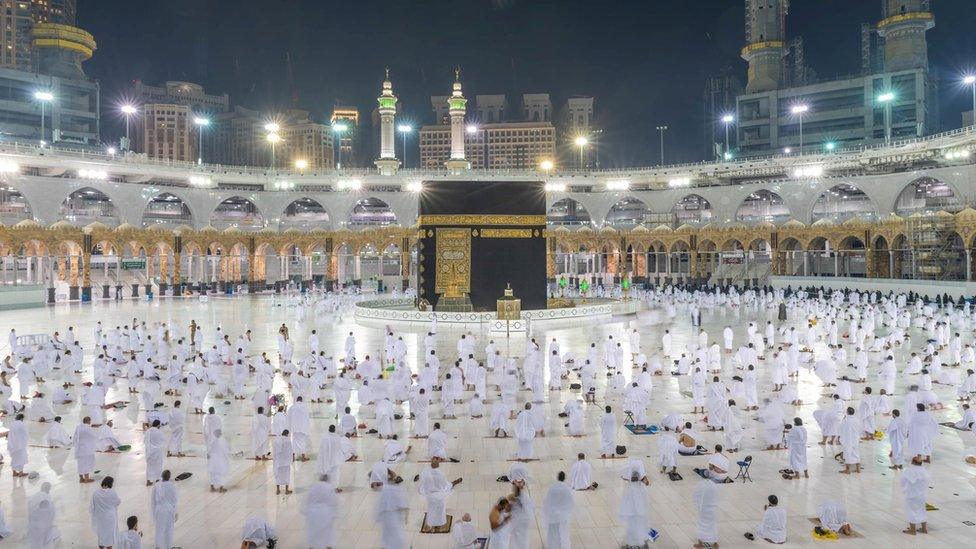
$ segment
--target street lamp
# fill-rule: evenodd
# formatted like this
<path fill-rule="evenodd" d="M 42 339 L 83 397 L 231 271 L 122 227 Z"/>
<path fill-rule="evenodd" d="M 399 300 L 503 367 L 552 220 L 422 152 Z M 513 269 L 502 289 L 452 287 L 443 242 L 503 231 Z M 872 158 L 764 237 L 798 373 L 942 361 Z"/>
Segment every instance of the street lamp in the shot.
<path fill-rule="evenodd" d="M 721 119 L 725 127 L 725 149 L 723 157 L 727 160 L 731 158 L 729 138 L 729 126 L 735 122 L 735 116 L 731 114 L 725 114 Z"/>
<path fill-rule="evenodd" d="M 798 154 L 802 156 L 803 148 L 803 115 L 809 111 L 810 107 L 806 104 L 797 104 L 791 107 L 791 113 L 799 118 L 799 141 Z"/>
<path fill-rule="evenodd" d="M 968 75 L 963 78 L 963 83 L 970 86 L 972 90 L 973 104 L 973 125 L 976 126 L 976 75 Z"/>
<path fill-rule="evenodd" d="M 202 151 L 203 147 L 202 132 L 204 127 L 209 125 L 211 121 L 207 118 L 201 117 L 194 117 L 194 124 L 196 124 L 198 128 L 198 165 L 202 164 Z"/>
<path fill-rule="evenodd" d="M 271 132 L 267 134 L 266 138 L 269 143 L 271 147 L 271 165 L 272 169 L 276 168 L 276 147 L 278 143 L 282 140 L 280 134 L 276 132 Z"/>
<path fill-rule="evenodd" d="M 338 154 L 337 169 L 341 169 L 342 145 L 341 141 L 342 139 L 342 133 L 346 131 L 349 127 L 345 124 L 340 122 L 341 123 L 333 123 L 332 127 L 334 134 L 338 135 L 338 139 L 333 140 L 338 142 Z"/>
<path fill-rule="evenodd" d="M 41 112 L 40 145 L 43 149 L 45 142 L 45 108 L 47 103 L 54 100 L 54 94 L 48 91 L 38 91 L 34 93 L 34 98 L 41 104 Z"/>
<path fill-rule="evenodd" d="M 539 166 L 548 176 L 554 166 L 553 160 L 545 159 L 540 162 Z"/>
<path fill-rule="evenodd" d="M 120 108 L 125 120 L 125 142 L 121 148 L 124 151 L 130 149 L 130 118 L 137 113 L 137 108 L 130 104 L 125 104 Z"/>
<path fill-rule="evenodd" d="M 407 162 L 407 152 L 406 145 L 407 137 L 413 130 L 413 126 L 406 124 L 401 124 L 396 128 L 402 135 L 403 161 L 403 167 L 406 168 Z"/>
<path fill-rule="evenodd" d="M 891 140 L 892 127 L 892 117 L 891 106 L 895 98 L 895 94 L 889 91 L 878 96 L 877 101 L 884 106 L 885 138 L 885 143 L 889 144 Z"/>
<path fill-rule="evenodd" d="M 579 136 L 575 138 L 574 142 L 577 147 L 579 147 L 580 161 L 580 169 L 582 170 L 584 166 L 584 155 L 585 149 L 589 142 L 588 138 L 584 136 Z"/>
<path fill-rule="evenodd" d="M 303 159 L 297 159 L 294 164 L 296 169 L 300 171 L 300 172 L 308 168 L 308 161 Z"/>
<path fill-rule="evenodd" d="M 656 129 L 660 134 L 660 162 L 663 167 L 664 164 L 664 132 L 670 128 L 666 125 L 661 126 L 657 126 Z"/>

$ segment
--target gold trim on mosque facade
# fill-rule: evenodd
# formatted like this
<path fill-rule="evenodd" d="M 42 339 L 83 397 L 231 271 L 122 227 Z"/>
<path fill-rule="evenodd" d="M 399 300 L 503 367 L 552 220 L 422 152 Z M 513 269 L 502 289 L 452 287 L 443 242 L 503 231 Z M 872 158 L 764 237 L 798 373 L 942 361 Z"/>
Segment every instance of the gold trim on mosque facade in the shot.
<path fill-rule="evenodd" d="M 531 229 L 481 229 L 480 234 L 480 238 L 532 238 L 535 232 Z M 478 236 L 477 231 L 473 231 L 474 236 Z"/>
<path fill-rule="evenodd" d="M 546 215 L 486 215 L 464 214 L 429 214 L 419 216 L 418 223 L 421 227 L 436 225 L 465 225 L 488 226 L 546 226 Z"/>
<path fill-rule="evenodd" d="M 468 229 L 456 228 L 436 228 L 435 277 L 435 293 L 442 294 L 450 293 L 452 297 L 462 294 L 471 293 L 471 235 Z"/>

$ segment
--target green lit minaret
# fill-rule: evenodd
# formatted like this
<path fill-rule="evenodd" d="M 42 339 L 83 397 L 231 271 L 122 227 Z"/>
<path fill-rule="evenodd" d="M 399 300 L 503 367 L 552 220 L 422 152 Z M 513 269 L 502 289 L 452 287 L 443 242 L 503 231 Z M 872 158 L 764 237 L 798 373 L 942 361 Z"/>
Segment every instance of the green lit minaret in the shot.
<path fill-rule="evenodd" d="M 379 115 L 381 120 L 381 135 L 380 158 L 374 162 L 382 174 L 387 175 L 391 174 L 397 170 L 400 164 L 395 155 L 395 141 L 394 126 L 396 111 L 397 97 L 393 94 L 391 82 L 389 76 L 389 69 L 387 69 L 385 79 L 382 85 L 382 94 L 377 98 Z"/>
<path fill-rule="evenodd" d="M 466 112 L 466 99 L 463 95 L 460 79 L 460 69 L 456 69 L 455 74 L 456 78 L 453 87 L 452 94 L 448 100 L 451 128 L 451 146 L 450 157 L 446 164 L 447 168 L 452 171 L 457 171 L 469 169 L 471 164 L 465 159 L 465 126 L 464 119 Z"/>

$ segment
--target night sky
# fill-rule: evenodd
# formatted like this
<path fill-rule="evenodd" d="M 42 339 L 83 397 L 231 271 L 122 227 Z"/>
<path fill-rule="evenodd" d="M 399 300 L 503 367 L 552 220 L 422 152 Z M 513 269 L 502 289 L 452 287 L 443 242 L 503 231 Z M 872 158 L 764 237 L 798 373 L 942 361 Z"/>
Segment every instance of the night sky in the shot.
<path fill-rule="evenodd" d="M 667 124 L 667 162 L 703 159 L 702 93 L 705 79 L 731 66 L 745 79 L 746 64 L 738 57 L 743 39 L 743 0 L 363 0 L 352 2 L 329 0 L 176 0 L 165 1 L 78 0 L 78 25 L 93 33 L 99 45 L 94 58 L 85 65 L 88 74 L 102 83 L 103 137 L 109 141 L 120 133 L 114 110 L 134 79 L 154 84 L 172 79 L 201 82 L 210 93 L 230 93 L 232 102 L 270 113 L 294 106 L 311 111 L 314 118 L 323 119 L 336 103 L 358 105 L 367 120 L 375 105 L 385 67 L 389 67 L 404 119 L 419 124 L 432 122 L 429 96 L 449 94 L 454 66 L 461 66 L 465 95 L 507 93 L 511 104 L 519 93 L 550 93 L 557 109 L 572 95 L 595 95 L 598 124 L 604 131 L 601 141 L 603 167 L 649 164 L 659 161 L 656 125 Z M 794 0 L 787 33 L 804 35 L 807 62 L 821 77 L 860 71 L 860 24 L 880 20 L 882 0 Z M 976 1 L 970 0 L 932 0 L 937 27 L 928 33 L 931 66 L 942 78 L 940 89 L 942 124 L 947 129 L 961 125 L 960 112 L 969 108 L 970 96 L 957 82 L 960 74 L 976 67 Z"/>

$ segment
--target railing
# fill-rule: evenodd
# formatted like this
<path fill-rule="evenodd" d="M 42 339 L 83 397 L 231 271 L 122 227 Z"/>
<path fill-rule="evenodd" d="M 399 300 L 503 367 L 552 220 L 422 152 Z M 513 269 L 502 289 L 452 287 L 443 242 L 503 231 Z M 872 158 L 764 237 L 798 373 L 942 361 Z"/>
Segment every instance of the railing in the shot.
<path fill-rule="evenodd" d="M 705 161 L 640 167 L 627 167 L 593 170 L 561 169 L 546 173 L 530 169 L 471 170 L 466 174 L 475 178 L 504 178 L 551 179 L 600 178 L 653 176 L 665 179 L 669 175 L 678 175 L 711 177 L 771 168 L 784 170 L 796 164 L 822 163 L 828 171 L 832 165 L 856 164 L 867 153 L 883 152 L 893 154 L 940 149 L 960 145 L 956 141 L 962 138 L 976 139 L 976 128 L 970 126 L 924 137 L 917 137 L 885 143 L 841 148 L 828 154 L 788 155 L 762 155 L 738 158 L 728 162 Z M 376 176 L 380 173 L 374 169 L 340 169 L 301 171 L 263 167 L 234 166 L 151 159 L 144 155 L 132 153 L 110 155 L 106 153 L 72 148 L 48 146 L 42 149 L 32 144 L 10 141 L 0 143 L 0 153 L 16 153 L 38 157 L 53 156 L 138 167 L 157 168 L 175 168 L 188 173 L 214 176 L 231 175 L 276 179 L 286 178 L 298 187 L 305 181 L 320 178 L 351 178 Z M 445 176 L 451 174 L 446 168 L 430 169 L 412 169 L 398 170 L 397 178 L 420 180 Z M 691 186 L 708 186 L 707 181 L 700 185 L 693 181 Z M 975 154 L 969 162 L 976 162 Z"/>

